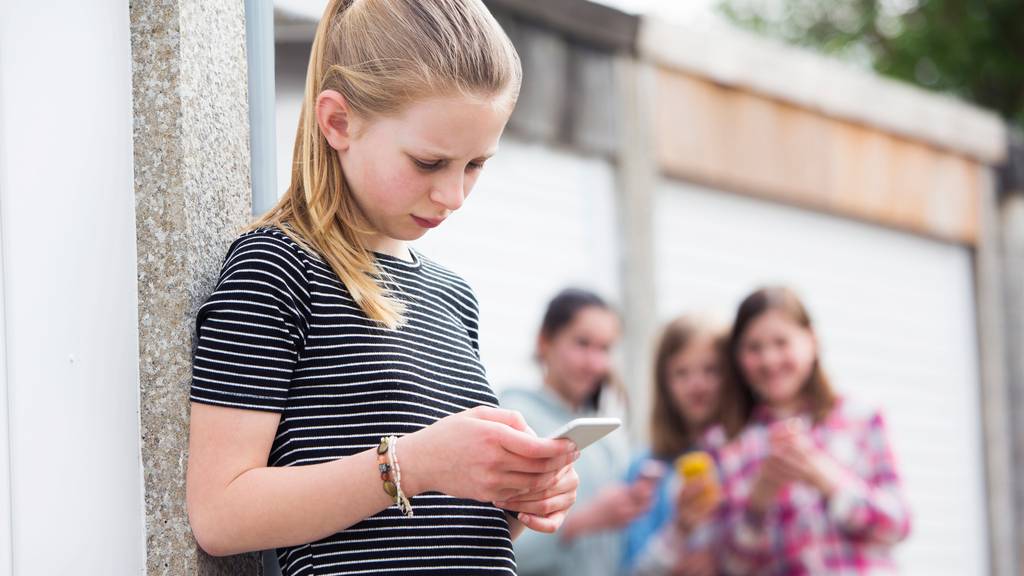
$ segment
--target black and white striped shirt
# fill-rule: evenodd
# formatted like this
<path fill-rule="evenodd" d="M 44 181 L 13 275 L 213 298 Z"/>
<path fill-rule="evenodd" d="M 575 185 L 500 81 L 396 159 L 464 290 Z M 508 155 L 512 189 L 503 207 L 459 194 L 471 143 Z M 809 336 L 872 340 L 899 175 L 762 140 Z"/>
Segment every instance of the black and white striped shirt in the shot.
<path fill-rule="evenodd" d="M 468 285 L 459 277 L 413 251 L 413 262 L 377 254 L 377 263 L 390 278 L 384 285 L 406 303 L 406 324 L 398 330 L 380 328 L 368 319 L 324 260 L 302 249 L 279 229 L 268 226 L 242 235 L 230 247 L 214 292 L 199 310 L 191 398 L 195 402 L 281 413 L 281 419 L 269 457 L 269 466 L 301 466 L 342 458 L 376 446 L 382 436 L 410 434 L 450 414 L 481 405 L 498 406 L 478 357 L 478 303 Z M 509 527 L 502 511 L 492 505 L 431 493 L 413 498 L 415 517 L 404 518 L 394 506 L 324 540 L 276 551 L 285 576 L 345 574 L 515 574 Z"/>

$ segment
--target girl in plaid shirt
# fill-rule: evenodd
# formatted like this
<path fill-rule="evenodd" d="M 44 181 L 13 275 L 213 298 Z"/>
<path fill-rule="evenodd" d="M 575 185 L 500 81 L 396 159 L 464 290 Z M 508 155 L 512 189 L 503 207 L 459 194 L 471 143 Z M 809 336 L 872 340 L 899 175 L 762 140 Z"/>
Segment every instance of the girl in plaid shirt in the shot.
<path fill-rule="evenodd" d="M 835 396 L 819 361 L 817 340 L 805 308 L 793 292 L 785 288 L 764 288 L 752 294 L 741 303 L 727 347 L 727 373 L 722 392 L 722 422 L 732 441 L 719 452 L 724 498 L 718 517 L 722 527 L 720 565 L 723 574 L 766 576 L 896 574 L 891 549 L 909 534 L 910 518 L 882 415 Z"/>

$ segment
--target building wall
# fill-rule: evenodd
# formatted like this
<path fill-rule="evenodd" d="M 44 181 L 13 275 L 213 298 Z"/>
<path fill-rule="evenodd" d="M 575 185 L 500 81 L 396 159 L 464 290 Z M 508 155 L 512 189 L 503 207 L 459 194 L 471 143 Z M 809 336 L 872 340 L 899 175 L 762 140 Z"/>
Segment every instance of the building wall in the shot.
<path fill-rule="evenodd" d="M 7 403 L 0 407 L 0 426 L 10 434 L 10 490 L 0 495 L 10 506 L 8 518 L 13 534 L 4 533 L 0 574 L 140 574 L 145 572 L 144 521 L 140 447 L 135 219 L 133 193 L 131 67 L 128 2 L 113 0 L 85 3 L 66 0 L 57 2 L 7 2 L 0 4 L 0 232 L 2 236 L 2 286 L 6 371 L 0 374 L 0 386 L 6 386 Z"/>

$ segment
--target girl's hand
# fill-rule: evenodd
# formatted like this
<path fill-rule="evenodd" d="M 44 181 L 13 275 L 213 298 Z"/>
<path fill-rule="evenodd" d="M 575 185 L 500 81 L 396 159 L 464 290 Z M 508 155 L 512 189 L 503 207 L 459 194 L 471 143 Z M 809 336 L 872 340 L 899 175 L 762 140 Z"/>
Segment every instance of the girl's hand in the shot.
<path fill-rule="evenodd" d="M 650 509 L 654 495 L 655 485 L 653 481 L 641 478 L 631 484 L 620 483 L 603 489 L 594 499 L 566 519 L 561 535 L 567 541 L 589 533 L 621 529 L 638 517 Z"/>
<path fill-rule="evenodd" d="M 579 478 L 573 467 L 569 464 L 558 473 L 558 480 L 555 485 L 548 489 L 516 497 L 506 501 L 494 502 L 497 507 L 514 511 L 521 513 L 516 517 L 527 527 L 535 531 L 549 533 L 557 531 L 564 521 L 569 509 L 576 501 L 576 493 L 579 483 Z"/>
<path fill-rule="evenodd" d="M 537 438 L 518 412 L 488 407 L 477 407 L 442 419 L 423 429 L 402 438 L 398 447 L 404 491 L 410 496 L 430 491 L 437 491 L 451 496 L 485 502 L 504 501 L 515 497 L 550 489 L 556 486 L 564 475 L 560 473 L 575 460 L 578 451 L 569 440 Z"/>
<path fill-rule="evenodd" d="M 752 488 L 749 499 L 749 504 L 752 511 L 759 514 L 763 513 L 776 498 L 779 491 L 783 486 L 794 478 L 776 456 L 772 454 L 763 461 Z"/>
<path fill-rule="evenodd" d="M 676 514 L 675 519 L 677 529 L 685 535 L 692 531 L 695 527 L 706 519 L 717 507 L 720 501 L 720 493 L 707 481 L 703 479 L 695 479 L 685 483 L 678 495 L 676 502 Z"/>
<path fill-rule="evenodd" d="M 842 471 L 836 462 L 825 452 L 818 447 L 807 433 L 801 431 L 784 435 L 773 442 L 773 450 L 772 457 L 776 459 L 784 474 L 794 479 L 808 484 L 815 487 L 827 497 L 834 492 L 839 483 Z"/>

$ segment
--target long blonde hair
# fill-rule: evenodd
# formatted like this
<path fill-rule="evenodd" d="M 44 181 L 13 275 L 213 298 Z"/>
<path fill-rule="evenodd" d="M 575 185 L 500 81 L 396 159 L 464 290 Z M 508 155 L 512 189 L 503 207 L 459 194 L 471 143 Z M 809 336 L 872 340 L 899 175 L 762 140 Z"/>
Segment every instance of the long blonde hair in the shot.
<path fill-rule="evenodd" d="M 314 37 L 307 74 L 303 104 L 295 142 L 290 186 L 279 203 L 250 226 L 250 230 L 274 224 L 301 246 L 323 257 L 344 284 L 356 303 L 369 318 L 393 329 L 402 323 L 403 305 L 387 294 L 371 251 L 364 245 L 363 236 L 370 233 L 350 192 L 338 158 L 317 125 L 316 99 L 323 90 L 335 90 L 344 97 L 352 113 L 365 119 L 398 114 L 413 102 L 433 97 L 459 95 L 491 97 L 507 96 L 511 107 L 517 98 L 522 75 L 519 57 L 507 36 L 480 0 L 330 0 Z"/>

